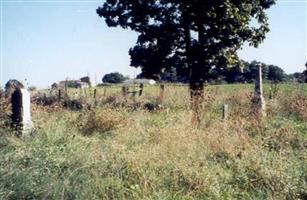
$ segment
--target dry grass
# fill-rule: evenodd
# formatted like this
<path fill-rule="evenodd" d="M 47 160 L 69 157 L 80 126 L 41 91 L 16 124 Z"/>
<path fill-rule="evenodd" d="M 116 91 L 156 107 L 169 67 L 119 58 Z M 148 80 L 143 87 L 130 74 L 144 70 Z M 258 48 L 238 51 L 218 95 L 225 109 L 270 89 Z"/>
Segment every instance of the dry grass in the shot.
<path fill-rule="evenodd" d="M 303 94 L 299 93 L 297 94 L 296 94 L 290 99 L 289 106 L 288 110 L 289 109 L 291 113 L 296 115 L 301 119 L 305 121 L 307 121 L 307 96 Z"/>
<path fill-rule="evenodd" d="M 8 104 L 8 99 L 5 99 L 4 97 L 4 93 L 2 93 L 3 94 L 0 94 L 1 98 L 0 96 L 0 137 L 5 134 L 8 130 L 8 128 L 10 125 L 10 121 L 11 108 L 9 102 Z M 1 90 L 0 93 L 2 92 Z"/>
<path fill-rule="evenodd" d="M 172 86 L 167 87 L 162 109 L 150 113 L 141 106 L 153 100 L 160 92 L 156 87 L 145 88 L 145 95 L 138 99 L 122 99 L 119 89 L 117 95 L 108 90 L 112 97 L 100 96 L 98 106 L 89 111 L 75 112 L 63 109 L 46 112 L 44 107 L 34 106 L 33 114 L 36 127 L 36 134 L 33 138 L 23 141 L 14 137 L 7 137 L 0 142 L 0 199 L 153 199 L 305 199 L 307 190 L 306 185 L 306 133 L 307 127 L 305 123 L 288 114 L 289 110 L 284 110 L 285 102 L 291 102 L 291 95 L 285 95 L 283 99 L 277 99 L 277 103 L 268 103 L 270 111 L 266 120 L 259 121 L 250 114 L 250 90 L 241 86 L 215 86 L 206 88 L 207 101 L 204 103 L 201 115 L 202 122 L 197 129 L 191 126 L 192 113 L 189 107 L 187 88 Z M 230 116 L 227 121 L 221 119 L 221 106 L 225 103 L 230 104 Z M 133 105 L 137 109 L 130 109 Z"/>
<path fill-rule="evenodd" d="M 123 126 L 127 123 L 126 117 L 120 111 L 109 108 L 105 108 L 107 109 L 98 109 L 87 111 L 79 115 L 75 122 L 79 128 L 79 129 L 83 134 L 88 136 L 98 132 L 102 134 L 106 134 Z"/>

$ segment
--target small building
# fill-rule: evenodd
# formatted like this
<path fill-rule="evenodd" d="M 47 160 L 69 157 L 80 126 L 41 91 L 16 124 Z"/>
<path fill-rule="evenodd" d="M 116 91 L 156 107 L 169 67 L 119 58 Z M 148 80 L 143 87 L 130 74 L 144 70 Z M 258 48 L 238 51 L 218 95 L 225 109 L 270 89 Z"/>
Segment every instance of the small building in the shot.
<path fill-rule="evenodd" d="M 81 80 L 77 80 L 76 82 L 77 88 L 89 88 L 89 84 L 86 82 L 82 82 Z"/>
<path fill-rule="evenodd" d="M 125 81 L 122 83 L 125 85 L 142 84 L 152 85 L 156 84 L 156 81 L 152 79 L 130 79 Z"/>

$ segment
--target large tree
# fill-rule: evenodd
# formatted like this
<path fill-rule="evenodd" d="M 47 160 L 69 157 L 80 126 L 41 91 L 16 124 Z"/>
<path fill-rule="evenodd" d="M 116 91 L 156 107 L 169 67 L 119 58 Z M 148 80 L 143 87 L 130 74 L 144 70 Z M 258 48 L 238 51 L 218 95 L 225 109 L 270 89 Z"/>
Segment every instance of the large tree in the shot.
<path fill-rule="evenodd" d="M 205 81 L 209 80 L 212 70 L 221 69 L 236 64 L 238 61 L 237 51 L 246 42 L 255 47 L 257 47 L 265 38 L 265 34 L 269 31 L 268 24 L 268 17 L 264 11 L 272 6 L 276 0 L 107 0 L 97 11 L 98 15 L 104 18 L 108 26 L 113 27 L 119 26 L 123 28 L 128 28 L 139 33 L 136 46 L 130 50 L 131 61 L 131 65 L 135 67 L 141 67 L 144 76 L 157 78 L 163 69 L 174 67 L 179 71 L 190 75 L 190 87 L 192 96 L 203 94 L 203 86 Z"/>

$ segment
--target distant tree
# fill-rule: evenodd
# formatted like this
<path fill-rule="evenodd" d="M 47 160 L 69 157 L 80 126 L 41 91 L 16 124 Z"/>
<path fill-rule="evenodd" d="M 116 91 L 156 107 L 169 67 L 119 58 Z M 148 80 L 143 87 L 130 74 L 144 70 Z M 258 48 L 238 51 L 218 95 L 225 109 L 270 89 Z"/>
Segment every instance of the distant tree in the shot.
<path fill-rule="evenodd" d="M 274 83 L 279 83 L 284 81 L 286 77 L 286 75 L 283 69 L 279 68 L 278 66 L 270 65 L 269 64 L 268 69 L 267 79 Z"/>
<path fill-rule="evenodd" d="M 256 61 L 252 61 L 251 63 L 247 63 L 244 67 L 243 71 L 244 75 L 245 81 L 250 83 L 253 82 L 258 72 L 258 68 L 257 65 L 260 64 L 262 65 L 262 78 L 265 79 L 267 78 L 268 74 L 268 66 L 266 64 Z"/>
<path fill-rule="evenodd" d="M 243 68 L 239 65 L 237 65 L 231 68 L 226 69 L 223 74 L 223 76 L 224 80 L 228 83 L 233 83 L 244 82 L 245 80 L 244 74 L 243 72 Z"/>
<path fill-rule="evenodd" d="M 305 78 L 303 73 L 297 72 L 293 74 L 293 76 L 296 82 L 303 83 L 305 82 Z"/>
<path fill-rule="evenodd" d="M 285 81 L 288 82 L 294 82 L 295 80 L 295 78 L 293 74 L 286 74 L 285 77 Z"/>
<path fill-rule="evenodd" d="M 285 77 L 287 77 L 287 81 L 292 81 L 300 83 L 307 83 L 307 62 L 305 65 L 306 69 L 302 72 L 298 72 L 291 74 L 289 74 Z"/>
<path fill-rule="evenodd" d="M 105 83 L 121 83 L 127 79 L 121 74 L 117 72 L 113 73 L 110 73 L 105 75 L 102 80 Z"/>
<path fill-rule="evenodd" d="M 91 86 L 91 83 L 90 78 L 91 77 L 88 76 L 80 78 L 81 81 L 87 83 L 88 83 L 89 86 Z"/>
<path fill-rule="evenodd" d="M 143 76 L 148 77 L 152 77 L 158 79 L 162 71 L 170 67 L 176 67 L 178 73 L 181 71 L 190 76 L 190 81 L 191 97 L 203 95 L 203 90 L 204 82 L 210 79 L 212 70 L 216 68 L 224 68 L 238 62 L 237 50 L 246 42 L 256 47 L 264 40 L 265 34 L 269 31 L 268 24 L 268 20 L 265 10 L 269 9 L 275 2 L 275 0 L 214 0 L 209 1 L 201 0 L 149 0 L 145 1 L 137 0 L 107 0 L 102 6 L 97 9 L 97 13 L 100 17 L 104 17 L 108 26 L 113 27 L 119 26 L 125 29 L 129 28 L 139 33 L 137 43 L 135 47 L 130 49 L 131 65 L 135 67 L 141 67 Z"/>

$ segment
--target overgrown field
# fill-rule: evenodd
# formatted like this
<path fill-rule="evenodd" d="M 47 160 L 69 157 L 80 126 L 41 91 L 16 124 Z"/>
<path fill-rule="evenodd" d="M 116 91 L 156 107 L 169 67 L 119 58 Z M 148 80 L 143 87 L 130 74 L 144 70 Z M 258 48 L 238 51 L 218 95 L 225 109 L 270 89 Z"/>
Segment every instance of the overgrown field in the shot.
<path fill-rule="evenodd" d="M 31 137 L 23 139 L 17 138 L 7 128 L 6 115 L 2 112 L 6 104 L 1 102 L 0 143 L 0 199 L 158 199 L 282 199 L 307 199 L 307 85 L 280 85 L 273 100 L 269 100 L 269 86 L 264 87 L 267 104 L 267 118 L 258 121 L 252 113 L 251 101 L 253 92 L 253 85 L 238 85 L 208 86 L 205 90 L 205 98 L 201 115 L 201 124 L 197 127 L 191 126 L 192 112 L 190 108 L 188 87 L 166 84 L 163 104 L 155 110 L 148 109 L 151 104 L 156 104 L 159 93 L 159 86 L 145 87 L 143 97 L 123 99 L 120 88 L 98 89 L 96 106 L 92 97 L 93 91 L 83 91 L 83 102 L 87 102 L 82 111 L 73 111 L 57 105 L 47 106 L 32 104 L 32 113 L 35 126 Z M 222 106 L 228 103 L 230 112 L 227 120 L 222 120 Z M 75 93 L 81 91 L 70 91 L 71 96 Z"/>

